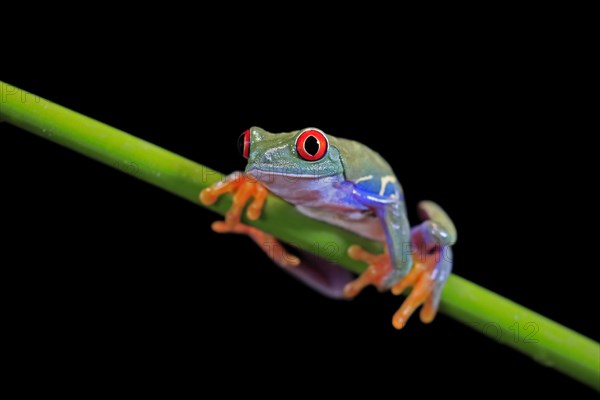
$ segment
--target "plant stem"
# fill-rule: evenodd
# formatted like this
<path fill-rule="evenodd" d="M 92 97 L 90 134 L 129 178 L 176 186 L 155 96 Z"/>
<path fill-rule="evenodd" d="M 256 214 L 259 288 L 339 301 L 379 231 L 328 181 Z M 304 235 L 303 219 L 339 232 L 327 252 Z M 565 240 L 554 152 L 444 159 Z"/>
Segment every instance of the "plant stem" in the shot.
<path fill-rule="evenodd" d="M 136 137 L 0 81 L 0 119 L 108 165 L 161 188 L 199 205 L 198 196 L 200 191 L 223 178 L 222 174 Z M 600 344 L 547 318 L 454 274 L 448 280 L 442 296 L 440 311 L 500 342 L 527 354 L 543 365 L 553 367 L 567 375 L 600 391 Z M 337 251 L 333 255 L 337 263 L 355 272 L 361 272 L 365 266 L 347 256 L 346 249 L 352 244 L 358 244 L 371 251 L 382 252 L 381 244 L 367 240 L 342 229 L 309 218 L 301 214 L 291 205 L 274 196 L 269 196 L 261 218 L 257 221 L 245 221 L 295 246 L 314 253 L 324 252 L 332 258 L 332 246 Z M 231 199 L 227 196 L 208 208 L 223 215 L 229 207 Z"/>

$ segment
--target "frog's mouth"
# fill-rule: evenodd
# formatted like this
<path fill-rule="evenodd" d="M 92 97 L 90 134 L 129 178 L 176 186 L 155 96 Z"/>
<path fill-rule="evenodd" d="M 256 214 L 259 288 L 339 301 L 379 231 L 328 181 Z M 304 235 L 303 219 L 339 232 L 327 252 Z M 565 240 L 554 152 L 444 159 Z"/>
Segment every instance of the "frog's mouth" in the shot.
<path fill-rule="evenodd" d="M 346 285 L 354 279 L 354 275 L 349 271 L 334 263 L 302 250 L 294 249 L 293 252 L 300 258 L 301 262 L 298 266 L 284 269 L 285 271 L 324 296 L 336 299 L 344 299 L 343 290 Z"/>
<path fill-rule="evenodd" d="M 333 180 L 342 180 L 342 175 L 335 173 L 324 173 L 323 171 L 305 172 L 290 168 L 277 169 L 265 164 L 264 166 L 255 166 L 246 169 L 245 173 L 253 177 L 257 180 L 265 184 L 273 183 L 284 184 L 288 186 L 295 186 L 300 180 L 311 180 L 317 183 L 325 181 L 330 182 Z"/>

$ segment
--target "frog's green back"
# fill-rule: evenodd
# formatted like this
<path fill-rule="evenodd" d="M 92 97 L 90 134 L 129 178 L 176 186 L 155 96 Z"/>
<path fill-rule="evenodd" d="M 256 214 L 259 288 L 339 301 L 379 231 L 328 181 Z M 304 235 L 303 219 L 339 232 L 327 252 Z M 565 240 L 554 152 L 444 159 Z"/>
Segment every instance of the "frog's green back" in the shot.
<path fill-rule="evenodd" d="M 368 147 L 356 141 L 334 137 L 329 134 L 328 139 L 331 145 L 335 146 L 339 150 L 341 159 L 344 169 L 345 177 L 348 181 L 355 182 L 360 182 L 366 180 L 369 176 L 373 177 L 377 181 L 386 176 L 396 177 L 390 165 L 385 161 L 381 155 Z"/>

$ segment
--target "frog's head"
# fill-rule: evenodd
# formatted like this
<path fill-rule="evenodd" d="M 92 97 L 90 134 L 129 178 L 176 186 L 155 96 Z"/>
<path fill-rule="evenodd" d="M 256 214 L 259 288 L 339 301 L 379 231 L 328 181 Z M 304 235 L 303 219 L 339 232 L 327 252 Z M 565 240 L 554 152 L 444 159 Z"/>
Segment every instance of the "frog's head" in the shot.
<path fill-rule="evenodd" d="M 245 171 L 265 183 L 269 183 L 280 177 L 290 179 L 299 178 L 318 179 L 322 177 L 338 176 L 343 174 L 343 167 L 338 150 L 321 130 L 314 128 L 308 128 L 301 130 L 274 134 L 257 127 L 253 127 L 243 132 L 238 141 L 238 147 L 242 155 L 249 160 Z"/>

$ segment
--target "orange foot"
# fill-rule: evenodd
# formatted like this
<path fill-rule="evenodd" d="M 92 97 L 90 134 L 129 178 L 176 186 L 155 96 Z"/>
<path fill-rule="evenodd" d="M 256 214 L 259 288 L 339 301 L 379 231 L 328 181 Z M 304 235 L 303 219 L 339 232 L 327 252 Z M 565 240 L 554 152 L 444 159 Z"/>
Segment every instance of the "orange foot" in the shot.
<path fill-rule="evenodd" d="M 354 297 L 364 289 L 367 285 L 375 285 L 380 291 L 384 291 L 383 283 L 384 279 L 391 273 L 392 267 L 389 254 L 386 246 L 386 251 L 382 254 L 373 254 L 368 252 L 358 245 L 353 245 L 348 248 L 348 255 L 355 260 L 366 262 L 369 267 L 356 279 L 345 286 L 344 293 L 345 297 L 350 298 Z"/>
<path fill-rule="evenodd" d="M 421 252 L 417 251 L 413 252 L 413 265 L 412 270 L 390 289 L 394 295 L 401 295 L 407 288 L 412 286 L 412 290 L 403 303 L 398 311 L 394 314 L 392 322 L 397 329 L 402 329 L 412 314 L 419 306 L 423 305 L 420 311 L 420 320 L 424 323 L 431 323 L 436 315 L 441 293 L 441 290 L 449 272 L 445 273 L 445 265 L 444 260 L 441 260 L 441 249 L 439 246 L 427 252 Z"/>
<path fill-rule="evenodd" d="M 392 288 L 392 293 L 396 295 L 402 294 L 410 286 L 414 287 L 392 319 L 392 323 L 396 329 L 402 329 L 415 310 L 421 305 L 423 305 L 419 314 L 421 321 L 427 324 L 433 320 L 437 311 L 437 304 L 435 304 L 433 291 L 435 286 L 434 272 L 437 263 L 433 260 L 425 259 L 425 260 L 414 257 L 412 270 L 396 283 Z M 428 258 L 432 258 L 428 254 Z"/>
<path fill-rule="evenodd" d="M 437 245 L 426 245 L 418 233 L 413 239 L 413 245 L 417 248 L 413 253 L 413 266 L 410 272 L 397 282 L 391 289 L 392 293 L 396 295 L 402 294 L 407 288 L 413 286 L 412 290 L 392 319 L 393 326 L 397 329 L 402 329 L 412 314 L 419 306 L 423 305 L 420 312 L 420 318 L 423 323 L 431 323 L 436 314 L 442 289 L 451 269 L 451 260 L 442 258 L 442 251 L 444 247 Z M 375 285 L 380 291 L 384 290 L 383 282 L 393 269 L 387 251 L 383 254 L 372 254 L 358 246 L 354 245 L 349 248 L 348 252 L 351 258 L 365 262 L 369 265 L 366 271 L 358 278 L 347 285 L 344 290 L 344 295 L 350 298 L 355 296 L 364 288 L 369 285 Z M 449 248 L 444 256 L 451 256 Z"/>
<path fill-rule="evenodd" d="M 217 221 L 212 224 L 212 229 L 218 233 L 235 233 L 248 235 L 275 263 L 284 268 L 297 266 L 300 262 L 297 257 L 287 252 L 276 238 L 256 228 L 246 225 L 241 222 L 242 211 L 252 196 L 253 199 L 246 211 L 246 215 L 249 220 L 256 220 L 260 217 L 268 192 L 267 188 L 256 180 L 240 172 L 234 172 L 221 181 L 209 188 L 202 190 L 199 196 L 201 202 L 206 205 L 214 204 L 222 195 L 229 193 L 233 194 L 233 203 L 225 216 L 225 221 Z"/>

